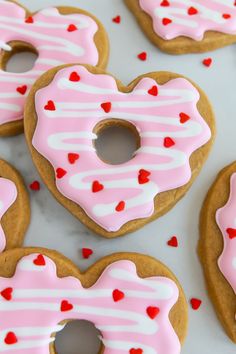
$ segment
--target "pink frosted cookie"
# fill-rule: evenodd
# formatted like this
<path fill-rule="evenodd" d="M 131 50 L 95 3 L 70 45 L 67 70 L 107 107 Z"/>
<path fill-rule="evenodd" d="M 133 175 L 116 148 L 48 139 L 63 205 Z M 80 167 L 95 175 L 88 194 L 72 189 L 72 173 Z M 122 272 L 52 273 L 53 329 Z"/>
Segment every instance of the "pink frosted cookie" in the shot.
<path fill-rule="evenodd" d="M 199 247 L 199 251 L 206 277 L 209 292 L 218 314 L 230 338 L 236 343 L 236 162 L 221 171 L 209 192 L 203 206 L 201 218 L 201 237 Z"/>
<path fill-rule="evenodd" d="M 236 8 L 234 0 L 141 0 L 124 0 L 136 17 L 143 30 L 155 45 L 164 51 L 173 54 L 180 54 L 192 52 L 203 52 L 216 49 L 236 42 Z"/>
<path fill-rule="evenodd" d="M 105 67 L 107 62 L 109 49 L 107 37 L 105 30 L 102 25 L 95 17 L 80 9 L 68 7 L 46 8 L 35 13 L 31 14 L 28 10 L 14 2 L 8 1 L 0 0 L 0 49 L 1 53 L 0 60 L 0 136 L 11 135 L 20 133 L 23 129 L 23 110 L 26 98 L 34 82 L 39 76 L 52 67 L 69 63 L 78 62 Z M 13 73 L 5 71 L 8 60 L 16 52 L 31 51 L 39 55 L 32 69 L 27 72 L 21 73 Z"/>
<path fill-rule="evenodd" d="M 11 354 L 17 353 L 32 354 L 43 354 L 56 353 L 54 343 L 56 333 L 62 330 L 67 322 L 75 320 L 84 320 L 92 322 L 100 332 L 102 345 L 105 353 L 120 354 L 124 353 L 137 354 L 147 353 L 170 354 L 180 354 L 182 344 L 186 335 L 187 323 L 187 306 L 183 290 L 174 275 L 162 264 L 153 258 L 143 255 L 127 253 L 116 254 L 102 259 L 83 274 L 65 257 L 53 251 L 42 249 L 17 249 L 0 254 L 0 344 L 1 352 Z"/>
<path fill-rule="evenodd" d="M 18 172 L 6 162 L 0 159 L 0 253 L 7 249 L 21 246 L 23 241 L 24 235 L 28 226 L 30 218 L 30 211 L 28 194 L 25 188 L 22 178 Z"/>
<path fill-rule="evenodd" d="M 185 194 L 200 170 L 207 156 L 213 141 L 214 133 L 214 118 L 211 107 L 204 93 L 187 79 L 171 73 L 154 73 L 141 76 L 126 88 L 112 76 L 97 68 L 77 65 L 53 69 L 38 80 L 30 94 L 25 113 L 25 131 L 33 159 L 46 184 L 57 199 L 86 225 L 94 231 L 106 237 L 116 237 L 137 229 L 166 212 Z M 109 165 L 98 157 L 93 142 L 104 127 L 118 125 L 129 126 L 137 134 L 137 151 L 130 161 L 117 165 Z"/>

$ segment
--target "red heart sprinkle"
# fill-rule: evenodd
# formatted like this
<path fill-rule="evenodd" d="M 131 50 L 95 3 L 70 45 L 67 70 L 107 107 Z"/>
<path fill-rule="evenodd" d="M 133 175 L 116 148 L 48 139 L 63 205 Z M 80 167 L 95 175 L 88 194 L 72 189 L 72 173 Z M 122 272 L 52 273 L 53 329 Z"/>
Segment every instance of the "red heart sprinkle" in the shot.
<path fill-rule="evenodd" d="M 158 88 L 155 84 L 151 89 L 148 90 L 148 94 L 152 95 L 153 96 L 157 96 L 158 94 Z"/>
<path fill-rule="evenodd" d="M 82 255 L 84 259 L 88 259 L 93 253 L 93 250 L 89 248 L 82 248 Z"/>
<path fill-rule="evenodd" d="M 80 155 L 76 153 L 68 153 L 68 160 L 70 164 L 74 164 L 80 157 Z"/>
<path fill-rule="evenodd" d="M 73 24 L 70 24 L 67 29 L 68 32 L 74 32 L 74 31 L 78 30 L 77 26 Z"/>
<path fill-rule="evenodd" d="M 165 27 L 166 26 L 172 23 L 172 20 L 168 18 L 164 18 L 162 19 L 162 23 Z"/>
<path fill-rule="evenodd" d="M 202 302 L 201 300 L 196 298 L 192 298 L 190 301 L 191 305 L 193 310 L 198 310 L 200 307 L 202 303 Z"/>
<path fill-rule="evenodd" d="M 95 193 L 102 191 L 104 188 L 104 186 L 98 181 L 94 181 L 92 185 L 92 192 Z"/>
<path fill-rule="evenodd" d="M 70 311 L 73 309 L 73 305 L 66 300 L 63 300 L 61 303 L 61 312 L 65 312 Z"/>
<path fill-rule="evenodd" d="M 170 6 L 170 4 L 168 0 L 163 0 L 160 5 L 161 6 L 166 7 Z"/>
<path fill-rule="evenodd" d="M 120 201 L 117 205 L 115 209 L 117 212 L 120 212 L 124 210 L 125 208 L 125 202 L 124 201 Z"/>
<path fill-rule="evenodd" d="M 123 298 L 124 300 L 125 294 L 123 292 L 118 289 L 115 289 L 112 294 L 113 298 L 114 301 L 117 302 L 122 300 Z"/>
<path fill-rule="evenodd" d="M 151 174 L 152 173 L 146 170 L 142 169 L 140 171 L 139 169 L 139 174 L 138 178 L 139 184 L 144 184 L 149 182 L 151 180 L 148 178 Z"/>
<path fill-rule="evenodd" d="M 56 109 L 54 102 L 51 100 L 49 100 L 47 104 L 48 105 L 45 105 L 44 109 L 47 110 L 51 111 L 55 111 Z"/>
<path fill-rule="evenodd" d="M 174 247 L 178 247 L 178 240 L 176 236 L 174 236 L 167 242 L 168 246 Z"/>
<path fill-rule="evenodd" d="M 27 90 L 27 86 L 26 85 L 22 85 L 24 86 L 17 87 L 16 91 L 22 95 L 24 95 L 25 94 Z"/>
<path fill-rule="evenodd" d="M 143 350 L 139 348 L 131 348 L 129 351 L 130 354 L 142 354 L 143 352 Z"/>
<path fill-rule="evenodd" d="M 142 53 L 138 54 L 138 58 L 142 61 L 146 61 L 147 59 L 147 53 L 145 52 L 140 52 Z"/>
<path fill-rule="evenodd" d="M 81 78 L 80 77 L 77 72 L 72 72 L 70 75 L 69 80 L 73 82 L 79 82 Z"/>
<path fill-rule="evenodd" d="M 18 340 L 15 334 L 13 333 L 15 332 L 8 332 L 4 340 L 7 345 L 11 345 L 17 343 L 18 341 Z"/>
<path fill-rule="evenodd" d="M 203 65 L 207 66 L 205 67 L 210 67 L 212 63 L 212 58 L 207 58 L 202 61 Z"/>
<path fill-rule="evenodd" d="M 5 300 L 9 301 L 13 298 L 12 297 L 13 288 L 9 287 L 5 289 L 0 292 L 0 294 Z"/>
<path fill-rule="evenodd" d="M 230 239 L 232 239 L 236 238 L 236 229 L 230 228 L 229 228 L 226 230 L 228 234 Z"/>
<path fill-rule="evenodd" d="M 35 191 L 39 191 L 40 189 L 40 182 L 38 181 L 34 181 L 29 185 L 31 186 L 29 186 L 31 190 Z"/>
<path fill-rule="evenodd" d="M 34 23 L 34 20 L 32 16 L 28 17 L 26 20 L 25 18 L 25 23 L 31 24 Z"/>
<path fill-rule="evenodd" d="M 175 145 L 175 143 L 173 139 L 169 137 L 166 137 L 164 140 L 164 146 L 167 148 L 169 148 Z"/>
<path fill-rule="evenodd" d="M 190 15 L 194 15 L 198 14 L 198 10 L 196 8 L 192 7 L 191 6 L 188 10 L 188 14 Z"/>
<path fill-rule="evenodd" d="M 230 19 L 231 17 L 231 15 L 229 14 L 224 14 L 221 16 L 225 19 Z"/>
<path fill-rule="evenodd" d="M 63 178 L 67 173 L 67 171 L 66 171 L 62 168 L 57 168 L 56 171 L 56 177 L 59 179 Z"/>
<path fill-rule="evenodd" d="M 179 115 L 180 119 L 180 123 L 183 124 L 187 122 L 189 119 L 190 121 L 190 116 L 183 112 L 182 111 Z"/>
<path fill-rule="evenodd" d="M 159 314 L 160 310 L 158 307 L 149 306 L 146 310 L 147 313 L 150 318 L 152 319 L 157 318 L 155 317 Z"/>
<path fill-rule="evenodd" d="M 121 16 L 117 15 L 119 16 L 114 17 L 112 20 L 114 23 L 120 24 L 121 20 Z"/>
<path fill-rule="evenodd" d="M 105 113 L 109 113 L 111 111 L 112 107 L 112 106 L 111 102 L 106 102 L 101 104 L 101 108 L 103 109 Z"/>
<path fill-rule="evenodd" d="M 36 259 L 34 259 L 33 263 L 37 266 L 45 266 L 46 264 L 44 256 L 41 254 L 39 254 Z"/>

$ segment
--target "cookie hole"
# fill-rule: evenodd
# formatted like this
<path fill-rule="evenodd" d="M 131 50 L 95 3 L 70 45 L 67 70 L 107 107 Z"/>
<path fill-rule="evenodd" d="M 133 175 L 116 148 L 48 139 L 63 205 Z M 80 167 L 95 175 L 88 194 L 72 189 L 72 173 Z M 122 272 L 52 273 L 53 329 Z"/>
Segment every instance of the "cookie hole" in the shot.
<path fill-rule="evenodd" d="M 87 321 L 83 320 L 75 320 L 67 323 L 67 324 L 63 330 L 57 333 L 55 343 L 56 354 L 96 354 L 100 352 L 103 345 L 99 337 L 101 337 L 101 333 L 99 331 L 92 322 Z"/>
<path fill-rule="evenodd" d="M 38 55 L 37 51 L 34 47 L 29 44 L 21 42 L 17 42 L 17 45 L 15 42 L 14 44 L 10 43 L 8 44 L 12 47 L 12 51 L 4 51 L 4 53 L 1 58 L 2 67 L 4 71 L 14 73 L 23 73 L 32 70 L 38 57 Z"/>
<path fill-rule="evenodd" d="M 94 130 L 95 134 L 97 134 L 97 138 L 94 142 L 97 154 L 100 159 L 105 162 L 112 165 L 118 165 L 126 162 L 131 160 L 135 155 L 136 150 L 140 147 L 140 136 L 135 126 L 129 122 L 122 120 L 115 119 L 115 120 L 108 119 L 101 122 L 96 126 Z"/>

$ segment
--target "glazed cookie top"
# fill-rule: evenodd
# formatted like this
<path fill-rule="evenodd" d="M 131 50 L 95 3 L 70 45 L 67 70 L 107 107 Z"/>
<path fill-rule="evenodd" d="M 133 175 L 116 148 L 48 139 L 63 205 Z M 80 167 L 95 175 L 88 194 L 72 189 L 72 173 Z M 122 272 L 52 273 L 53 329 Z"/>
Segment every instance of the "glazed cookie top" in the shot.
<path fill-rule="evenodd" d="M 96 65 L 99 63 L 99 54 L 94 37 L 99 30 L 98 25 L 94 19 L 88 15 L 81 13 L 76 13 L 77 9 L 73 9 L 75 13 L 63 14 L 56 8 L 46 8 L 28 17 L 25 9 L 15 3 L 7 1 L 0 0 L 0 49 L 7 51 L 11 51 L 15 41 L 19 41 L 23 43 L 31 46 L 37 51 L 38 57 L 32 70 L 22 73 L 13 73 L 0 70 L 0 122 L 1 124 L 17 120 L 23 118 L 23 107 L 25 102 L 25 98 L 36 78 L 52 67 L 68 63 L 78 62 Z M 18 44 L 19 48 L 23 44 Z"/>
<path fill-rule="evenodd" d="M 4 178 L 0 178 L 0 220 L 7 211 L 15 201 L 17 197 L 17 190 L 16 186 L 11 180 Z M 0 252 L 1 252 L 5 249 L 6 243 L 6 238 L 2 227 L 0 224 Z"/>
<path fill-rule="evenodd" d="M 222 208 L 217 211 L 216 216 L 216 220 L 219 227 L 222 233 L 224 241 L 224 248 L 218 262 L 221 271 L 227 280 L 230 284 L 236 294 L 236 172 L 231 176 L 230 187 L 230 194 L 229 199 L 226 205 Z"/>
<path fill-rule="evenodd" d="M 163 85 L 158 85 L 154 79 L 147 77 L 142 77 L 137 83 L 132 92 L 120 92 L 115 79 L 107 74 L 94 74 L 87 68 L 77 65 L 59 70 L 49 85 L 37 91 L 35 97 L 35 107 L 37 115 L 37 123 L 32 142 L 35 149 L 50 162 L 55 170 L 57 187 L 60 192 L 69 199 L 80 205 L 90 218 L 106 230 L 110 232 L 119 230 L 126 222 L 140 218 L 150 217 L 154 210 L 154 198 L 159 193 L 180 187 L 187 183 L 191 178 L 191 171 L 189 160 L 192 153 L 206 143 L 211 138 L 211 131 L 199 112 L 197 106 L 200 96 L 198 91 L 190 82 L 183 78 L 172 79 Z M 95 136 L 94 131 L 95 125 L 107 119 L 119 119 L 130 122 L 140 134 L 141 146 L 130 161 L 119 165 L 109 165 L 98 158 L 94 145 Z"/>
<path fill-rule="evenodd" d="M 102 334 L 101 339 L 105 347 L 105 353 L 119 353 L 180 354 L 180 342 L 169 320 L 169 312 L 178 300 L 179 292 L 177 285 L 170 279 L 163 277 L 140 278 L 137 274 L 136 266 L 132 261 L 122 260 L 114 262 L 107 267 L 94 285 L 88 288 L 84 288 L 79 280 L 71 276 L 63 278 L 58 278 L 56 264 L 49 258 L 40 254 L 32 254 L 22 258 L 17 264 L 15 275 L 11 278 L 0 278 L 0 341 L 1 351 L 12 353 L 24 350 L 24 354 L 32 354 L 32 348 L 39 354 L 47 354 L 49 350 L 49 344 L 56 339 L 50 335 L 63 329 L 64 325 L 58 325 L 64 321 L 77 319 L 87 320 L 95 324 Z"/>
<path fill-rule="evenodd" d="M 153 28 L 157 35 L 166 40 L 170 40 L 181 36 L 185 36 L 193 39 L 199 41 L 203 39 L 205 32 L 210 31 L 216 31 L 228 34 L 236 34 L 236 9 L 234 0 L 154 0 L 138 0 L 141 8 L 148 14 L 150 15 L 153 21 Z"/>

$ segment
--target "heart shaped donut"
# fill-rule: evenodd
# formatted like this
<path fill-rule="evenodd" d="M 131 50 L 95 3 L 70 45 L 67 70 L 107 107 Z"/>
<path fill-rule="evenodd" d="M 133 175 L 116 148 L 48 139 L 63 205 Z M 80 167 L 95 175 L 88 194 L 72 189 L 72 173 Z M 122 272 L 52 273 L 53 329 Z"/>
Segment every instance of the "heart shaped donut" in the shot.
<path fill-rule="evenodd" d="M 109 74 L 98 68 L 79 65 L 74 65 L 52 69 L 38 80 L 30 93 L 25 112 L 25 131 L 29 147 L 35 164 L 49 189 L 58 200 L 62 204 L 92 230 L 106 237 L 116 237 L 139 228 L 148 222 L 167 212 L 186 192 L 199 172 L 208 154 L 214 138 L 214 116 L 210 105 L 204 93 L 188 80 L 175 74 L 162 72 L 143 75 L 126 87 Z M 102 128 L 113 125 L 128 126 L 138 134 L 138 148 L 133 158 L 128 162 L 117 165 L 109 165 L 97 156 L 94 141 Z M 75 74 L 79 77 L 75 82 L 72 78 Z"/>
<path fill-rule="evenodd" d="M 229 337 L 236 343 L 236 250 L 236 163 L 233 163 L 220 172 L 208 193 L 202 209 L 200 224 L 200 230 L 199 253 L 203 268 L 207 284 L 208 291 L 214 305 L 217 313 Z"/>
<path fill-rule="evenodd" d="M 49 69 L 58 65 L 76 62 L 85 63 L 105 67 L 107 62 L 109 50 L 108 40 L 105 30 L 102 25 L 95 17 L 88 13 L 77 8 L 67 7 L 54 7 L 46 8 L 35 13 L 31 13 L 25 8 L 14 2 L 10 1 L 0 0 L 0 93 L 0 136 L 13 135 L 23 132 L 23 110 L 26 98 L 32 85 L 38 77 Z M 32 69 L 23 73 L 14 73 L 6 71 L 6 66 L 9 59 L 16 53 L 26 51 L 30 51 L 37 54 L 38 57 Z"/>
<path fill-rule="evenodd" d="M 27 229 L 30 219 L 30 213 L 29 198 L 22 178 L 18 172 L 6 162 L 0 159 L 0 253 L 5 250 L 21 246 L 23 241 L 24 235 Z"/>
<path fill-rule="evenodd" d="M 124 0 L 132 12 L 136 17 L 140 25 L 144 32 L 154 44 L 164 51 L 171 54 L 179 54 L 200 52 L 204 52 L 216 49 L 236 42 L 236 9 L 234 0 L 221 0 L 219 1 L 213 0 Z"/>
<path fill-rule="evenodd" d="M 56 333 L 62 330 L 67 322 L 75 320 L 86 320 L 92 322 L 101 333 L 102 348 L 105 353 L 121 353 L 140 354 L 144 353 L 173 354 L 179 354 L 186 334 L 187 324 L 187 304 L 182 288 L 173 274 L 163 264 L 151 257 L 138 254 L 126 253 L 116 254 L 103 258 L 84 273 L 80 272 L 72 262 L 56 252 L 43 249 L 15 249 L 0 255 L 0 313 L 1 321 L 0 346 L 2 351 L 12 354 L 19 352 L 26 354 L 36 353 L 41 354 L 56 353 L 54 343 Z"/>

